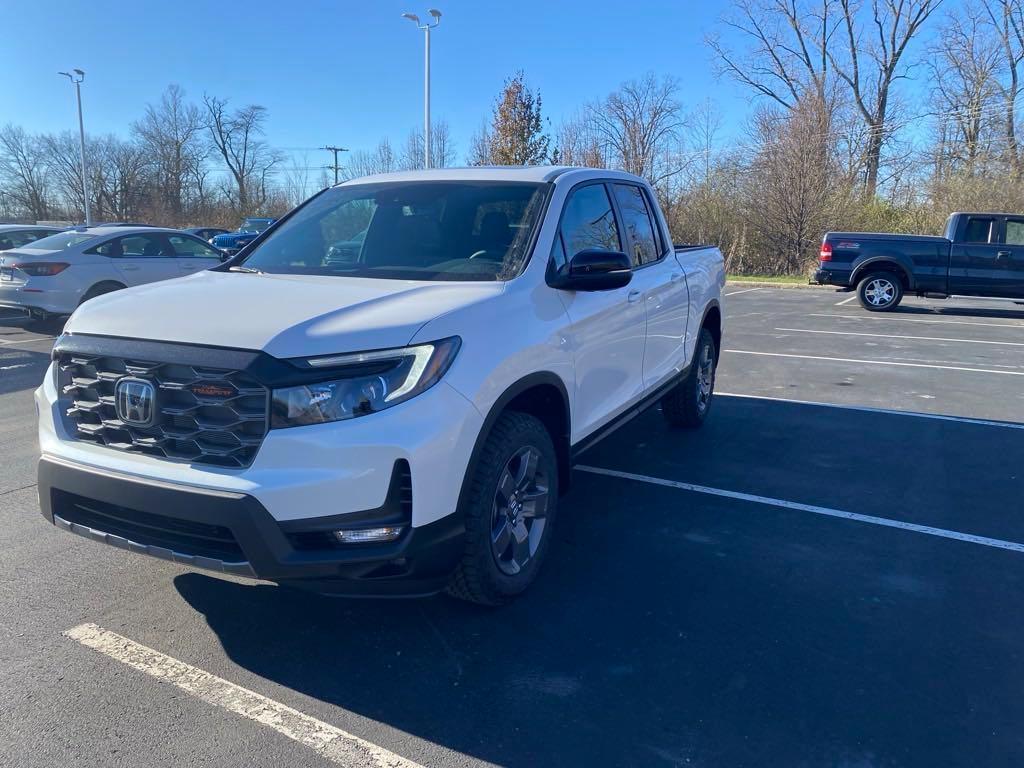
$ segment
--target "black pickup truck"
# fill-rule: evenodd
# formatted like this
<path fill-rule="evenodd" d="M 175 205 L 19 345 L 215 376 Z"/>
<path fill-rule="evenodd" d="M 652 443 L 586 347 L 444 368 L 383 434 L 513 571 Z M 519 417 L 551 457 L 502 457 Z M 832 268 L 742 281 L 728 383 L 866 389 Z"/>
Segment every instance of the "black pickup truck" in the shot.
<path fill-rule="evenodd" d="M 856 291 L 861 305 L 872 312 L 893 310 L 907 293 L 933 298 L 945 298 L 955 295 L 1024 299 L 1024 216 L 1004 213 L 956 213 L 949 215 L 943 237 L 851 232 L 831 232 L 826 234 L 820 251 L 820 265 L 811 279 L 812 283 L 838 286 Z"/>

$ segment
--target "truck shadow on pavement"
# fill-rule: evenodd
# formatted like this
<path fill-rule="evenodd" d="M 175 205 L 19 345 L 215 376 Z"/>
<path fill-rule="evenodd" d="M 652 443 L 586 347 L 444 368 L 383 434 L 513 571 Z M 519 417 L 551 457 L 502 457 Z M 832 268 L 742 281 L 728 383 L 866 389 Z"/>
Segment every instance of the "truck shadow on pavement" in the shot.
<path fill-rule="evenodd" d="M 925 307 L 902 304 L 888 313 L 893 316 L 906 315 L 970 317 L 981 318 L 998 318 L 1024 321 L 1024 306 L 1013 305 L 1015 309 L 984 307 L 974 307 L 957 304 L 946 306 L 931 306 Z M 886 313 L 876 313 L 875 317 L 885 317 Z"/>
<path fill-rule="evenodd" d="M 1024 749 L 1017 726 L 1024 715 L 1019 649 L 1024 639 L 1024 618 L 1006 607 L 1024 589 L 1024 555 L 978 545 L 577 471 L 573 490 L 563 500 L 553 555 L 530 593 L 507 607 L 489 611 L 442 597 L 416 601 L 347 601 L 188 573 L 173 582 L 183 599 L 202 615 L 232 661 L 264 679 L 318 700 L 304 703 L 264 685 L 257 689 L 402 754 L 391 728 L 465 755 L 507 766 L 576 765 L 909 765 L 1022 764 Z M 1005 511 L 1017 508 L 1017 482 L 1004 468 L 1024 461 L 1020 431 L 741 398 L 720 398 L 710 422 L 698 433 L 673 433 L 650 411 L 583 456 L 585 464 L 895 517 L 1024 541 L 1024 526 Z M 914 446 L 928 446 L 928 462 L 914 456 Z M 444 758 L 428 750 L 431 764 Z"/>

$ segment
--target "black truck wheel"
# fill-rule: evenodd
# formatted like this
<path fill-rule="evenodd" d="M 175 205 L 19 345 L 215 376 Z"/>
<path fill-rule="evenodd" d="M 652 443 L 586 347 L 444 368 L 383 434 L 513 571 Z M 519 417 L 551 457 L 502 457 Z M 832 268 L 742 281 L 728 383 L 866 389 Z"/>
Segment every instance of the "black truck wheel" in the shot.
<path fill-rule="evenodd" d="M 713 336 L 707 328 L 702 328 L 698 339 L 693 362 L 686 378 L 676 387 L 662 398 L 661 404 L 664 417 L 672 427 L 693 428 L 701 427 L 711 407 L 715 379 L 717 355 Z"/>
<path fill-rule="evenodd" d="M 469 496 L 465 511 L 466 547 L 462 558 L 447 588 L 448 594 L 468 601 L 491 606 L 503 604 L 524 591 L 534 580 L 550 545 L 558 497 L 558 468 L 553 442 L 545 426 L 532 415 L 508 411 L 497 420 L 487 438 L 472 476 Z"/>
<path fill-rule="evenodd" d="M 860 303 L 866 310 L 880 312 L 889 311 L 898 306 L 903 296 L 903 289 L 901 281 L 897 275 L 887 272 L 877 272 L 866 275 L 857 285 L 857 295 Z"/>

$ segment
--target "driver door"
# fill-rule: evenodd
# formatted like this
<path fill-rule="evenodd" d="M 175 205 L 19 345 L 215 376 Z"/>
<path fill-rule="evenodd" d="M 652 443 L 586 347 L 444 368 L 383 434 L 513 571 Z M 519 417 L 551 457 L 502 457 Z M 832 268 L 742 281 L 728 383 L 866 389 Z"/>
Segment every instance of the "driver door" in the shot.
<path fill-rule="evenodd" d="M 576 378 L 573 413 L 572 440 L 576 442 L 600 428 L 641 397 L 643 390 L 643 360 L 646 330 L 645 309 L 641 291 L 632 284 L 617 289 L 604 291 L 560 291 L 570 323 L 564 334 L 574 357 Z M 570 191 L 563 210 L 559 231 L 553 247 L 552 258 L 557 268 L 564 264 L 570 255 L 591 249 L 625 251 L 622 232 L 606 183 L 598 181 L 584 183 Z"/>

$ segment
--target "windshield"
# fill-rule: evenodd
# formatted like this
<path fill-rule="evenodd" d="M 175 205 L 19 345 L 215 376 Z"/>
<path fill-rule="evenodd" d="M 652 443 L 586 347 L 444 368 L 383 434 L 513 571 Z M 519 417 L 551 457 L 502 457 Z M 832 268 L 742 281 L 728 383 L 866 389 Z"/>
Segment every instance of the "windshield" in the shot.
<path fill-rule="evenodd" d="M 96 237 L 96 235 L 79 232 L 64 232 L 57 234 L 42 238 L 26 245 L 27 248 L 56 251 L 61 250 L 81 244 Z"/>
<path fill-rule="evenodd" d="M 268 228 L 273 221 L 272 219 L 258 218 L 246 218 L 243 222 L 239 230 L 240 232 L 259 233 Z"/>
<path fill-rule="evenodd" d="M 336 187 L 322 193 L 277 228 L 243 262 L 248 267 L 271 273 L 328 275 L 417 280 L 491 281 L 512 279 L 522 270 L 528 255 L 528 248 L 545 196 L 546 185 L 530 183 L 428 181 L 424 182 L 371 184 Z"/>

